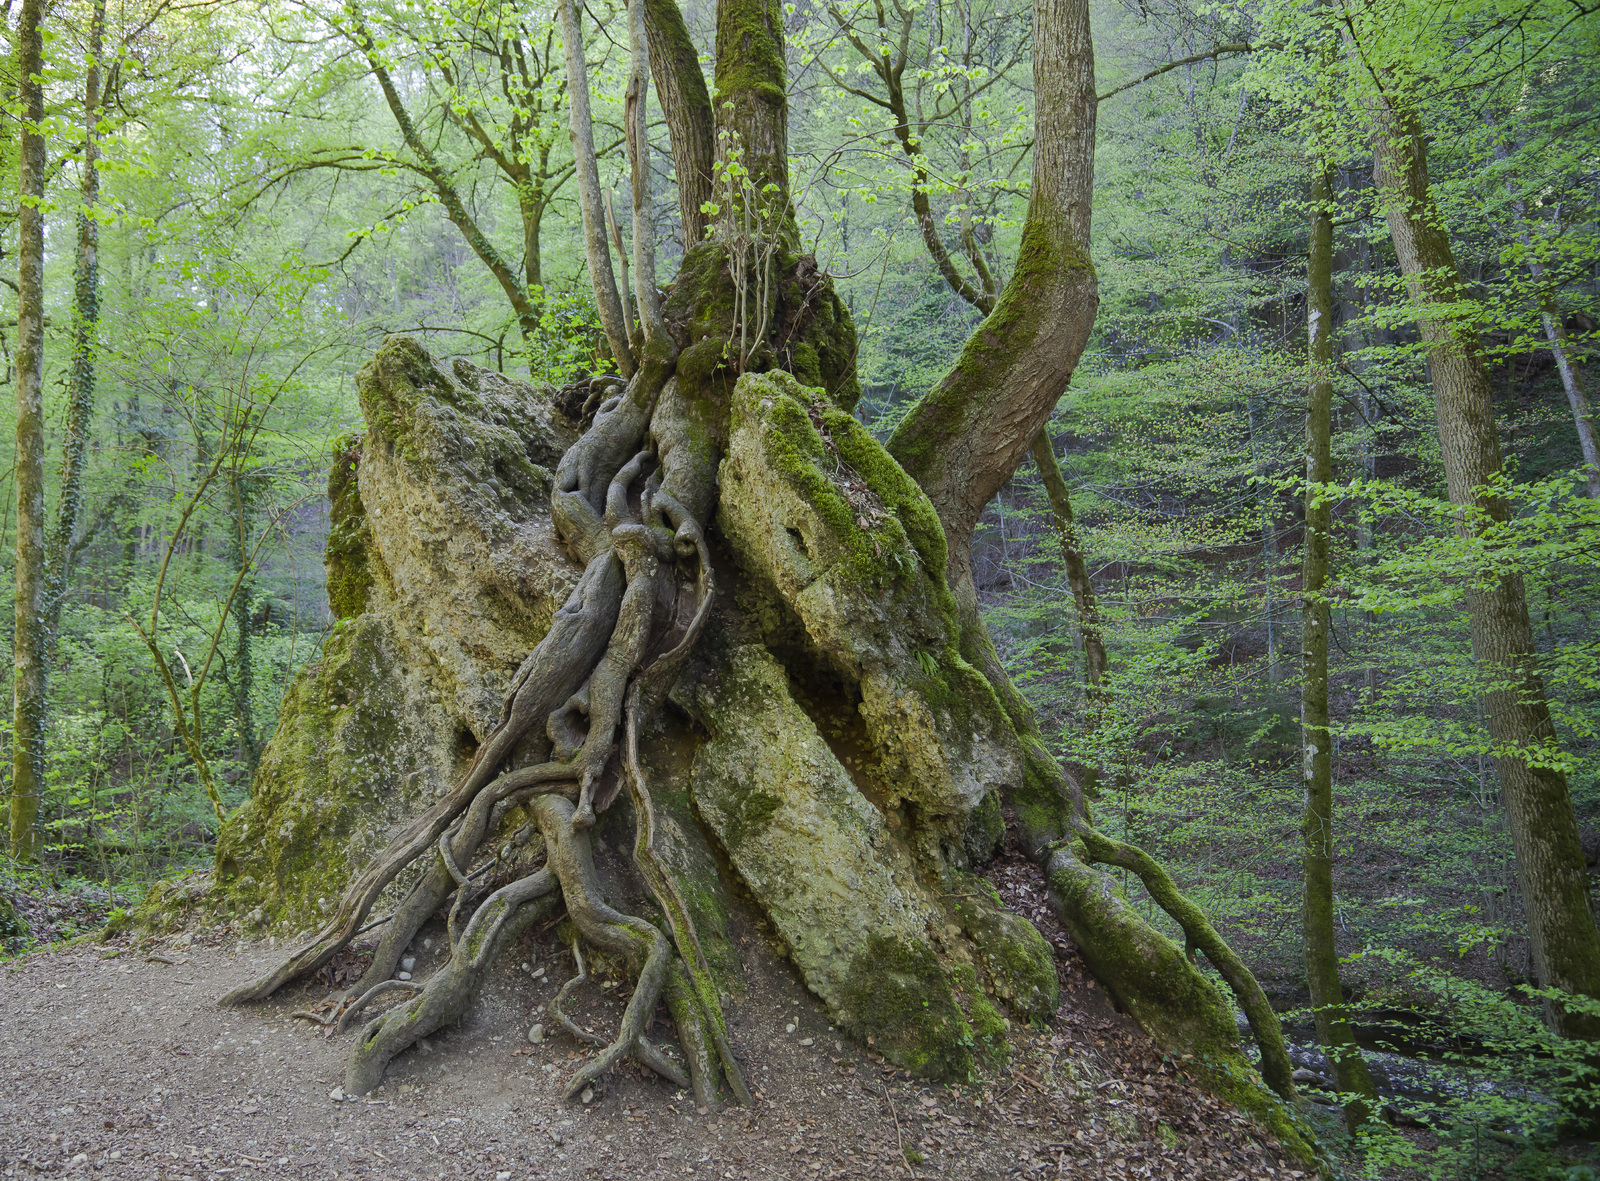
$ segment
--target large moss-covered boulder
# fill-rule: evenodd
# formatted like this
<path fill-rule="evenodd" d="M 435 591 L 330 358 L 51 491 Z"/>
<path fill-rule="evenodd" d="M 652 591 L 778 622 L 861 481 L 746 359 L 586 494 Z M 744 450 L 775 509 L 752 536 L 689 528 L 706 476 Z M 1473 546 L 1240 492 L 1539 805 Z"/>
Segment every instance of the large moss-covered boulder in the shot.
<path fill-rule="evenodd" d="M 1004 1053 L 1005 1016 L 1047 1016 L 1057 1000 L 1054 961 L 1042 938 L 970 871 L 991 855 L 1001 835 L 998 795 L 1020 775 L 1016 740 L 987 684 L 956 653 L 954 604 L 944 580 L 943 538 L 928 501 L 863 428 L 823 393 L 778 373 L 741 377 L 731 402 L 697 402 L 726 443 L 719 527 L 722 543 L 714 617 L 672 694 L 678 709 L 641 738 L 641 759 L 655 802 L 657 856 L 672 873 L 720 991 L 737 996 L 742 975 L 728 932 L 730 910 L 752 899 L 784 943 L 798 971 L 844 1027 L 901 1064 L 936 1077 L 966 1078 L 980 1060 Z M 335 625 L 319 658 L 293 683 L 248 801 L 224 825 L 212 901 L 277 929 L 317 926 L 351 878 L 403 823 L 451 787 L 499 716 L 506 686 L 580 573 L 555 538 L 549 515 L 550 472 L 574 433 L 545 390 L 391 340 L 357 376 L 366 431 L 340 446 L 329 481 L 333 526 L 326 555 Z M 639 903 L 641 883 L 613 883 Z"/>
<path fill-rule="evenodd" d="M 227 820 L 219 840 L 214 898 L 261 925 L 298 929 L 318 925 L 354 873 L 385 844 L 395 827 L 449 788 L 499 715 L 504 688 L 574 584 L 578 572 L 556 541 L 548 516 L 550 472 L 577 432 L 554 406 L 552 388 L 530 385 L 460 360 L 435 360 L 415 341 L 398 337 L 387 342 L 355 379 L 368 429 L 337 448 L 330 474 L 331 529 L 326 554 L 330 605 L 338 621 L 320 656 L 294 680 L 246 803 Z"/>
<path fill-rule="evenodd" d="M 959 655 L 955 600 L 945 580 L 946 549 L 938 518 L 926 496 L 861 424 L 816 389 L 806 389 L 786 373 L 743 376 L 736 386 L 719 524 L 765 599 L 769 635 L 780 645 L 790 624 L 799 624 L 799 644 L 818 657 L 853 702 L 885 808 L 917 810 L 919 836 L 939 845 L 927 852 L 959 866 L 987 859 L 999 834 L 992 797 L 1021 780 L 1021 752 L 1013 729 L 987 681 Z"/>

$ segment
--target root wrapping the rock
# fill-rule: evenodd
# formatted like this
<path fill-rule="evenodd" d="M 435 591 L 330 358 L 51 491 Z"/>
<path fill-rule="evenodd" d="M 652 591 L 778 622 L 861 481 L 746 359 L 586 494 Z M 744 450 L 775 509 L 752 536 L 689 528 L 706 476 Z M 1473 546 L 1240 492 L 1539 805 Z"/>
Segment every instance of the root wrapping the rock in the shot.
<path fill-rule="evenodd" d="M 272 971 L 222 997 L 224 1005 L 258 999 L 325 963 L 355 936 L 381 891 L 419 857 L 427 867 L 388 921 L 368 972 L 345 995 L 327 1023 L 343 1027 L 373 999 L 403 989 L 417 995 L 367 1023 L 357 1038 L 347 1070 L 346 1091 L 360 1095 L 376 1084 L 395 1054 L 463 1013 L 502 944 L 562 900 L 582 939 L 622 959 L 637 979 L 618 1032 L 566 1085 L 570 1097 L 628 1055 L 710 1104 L 717 1094 L 716 1067 L 739 1102 L 752 1099 L 729 1048 L 716 987 L 679 890 L 654 850 L 654 809 L 636 751 L 641 716 L 657 710 L 704 627 L 715 591 L 701 515 L 709 510 L 717 453 L 683 446 L 677 389 L 657 365 L 621 391 L 608 382 L 591 424 L 560 461 L 551 498 L 552 520 L 584 572 L 545 637 L 521 664 L 506 693 L 499 723 L 484 741 L 458 787 L 403 829 L 349 886 L 333 918 L 315 938 Z M 634 860 L 668 920 L 670 935 L 607 904 L 595 874 L 589 831 L 626 781 L 639 819 Z M 459 931 L 475 874 L 466 871 L 508 807 L 528 798 L 547 850 L 546 867 L 488 895 Z M 420 928 L 455 891 L 447 922 L 451 958 L 423 985 L 392 980 L 399 959 Z M 676 1021 L 688 1068 L 679 1066 L 643 1035 L 663 995 Z M 660 442 L 646 440 L 663 385 L 667 387 Z M 557 999 L 551 1015 L 582 1041 L 593 1038 L 565 1016 Z M 549 759 L 507 770 L 507 762 L 543 751 Z M 618 731 L 626 729 L 626 755 L 615 773 Z"/>

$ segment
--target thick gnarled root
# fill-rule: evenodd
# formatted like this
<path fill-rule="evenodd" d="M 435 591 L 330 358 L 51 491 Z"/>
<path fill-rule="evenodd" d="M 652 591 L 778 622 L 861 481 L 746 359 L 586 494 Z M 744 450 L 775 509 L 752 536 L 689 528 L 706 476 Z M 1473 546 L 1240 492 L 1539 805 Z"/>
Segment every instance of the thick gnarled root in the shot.
<path fill-rule="evenodd" d="M 630 1055 L 680 1085 L 691 1085 L 694 1062 L 688 1077 L 643 1038 L 644 1031 L 662 994 L 673 959 L 671 944 L 659 930 L 644 920 L 618 912 L 604 901 L 593 862 L 590 834 L 572 824 L 575 807 L 563 799 L 549 798 L 538 801 L 533 812 L 547 842 L 549 868 L 560 882 L 570 918 L 583 939 L 623 960 L 638 977 L 615 1039 L 577 1071 L 567 1084 L 566 1095 L 570 1098 L 625 1057 Z M 571 1033 L 588 1042 L 592 1038 L 559 1012 L 559 995 L 552 1012 Z"/>
<path fill-rule="evenodd" d="M 370 968 L 333 1011 L 341 1029 L 374 998 L 403 989 L 417 994 L 365 1024 L 347 1068 L 347 1090 L 358 1095 L 376 1085 L 392 1058 L 423 1036 L 459 1018 L 475 996 L 499 947 L 562 899 L 582 938 L 625 962 L 638 979 L 617 1035 L 567 1083 L 570 1096 L 629 1055 L 694 1094 L 703 1106 L 715 1100 L 718 1065 L 738 1101 L 752 1099 L 729 1048 L 716 988 L 679 891 L 653 850 L 653 806 L 636 755 L 639 717 L 657 710 L 703 629 L 714 592 L 710 555 L 700 521 L 712 505 L 717 454 L 685 443 L 690 418 L 675 385 L 659 365 L 623 390 L 608 381 L 592 422 L 560 462 L 551 499 L 552 521 L 584 572 L 544 639 L 525 660 L 508 688 L 499 725 L 487 736 L 459 786 L 396 836 L 348 888 L 333 919 L 313 940 L 272 971 L 223 997 L 226 1004 L 258 999 L 325 963 L 358 933 L 378 895 L 409 865 L 422 858 L 424 873 L 389 919 Z M 634 859 L 668 919 L 670 935 L 605 903 L 594 871 L 589 831 L 626 781 L 641 819 Z M 457 935 L 477 873 L 468 870 L 512 803 L 529 797 L 548 852 L 546 868 L 490 894 Z M 391 978 L 408 944 L 455 891 L 447 922 L 452 957 L 425 985 L 402 989 Z M 663 995 L 677 1023 L 687 1071 L 643 1036 Z M 508 771 L 506 764 L 545 750 L 548 760 Z M 626 766 L 617 768 L 618 730 L 627 725 Z M 561 1014 L 557 1003 L 552 1014 L 583 1041 L 595 1040 Z"/>
<path fill-rule="evenodd" d="M 1203 952 L 1226 981 L 1247 1018 L 1262 1055 L 1261 1072 L 1268 1084 L 1285 1100 L 1294 1100 L 1293 1070 L 1280 1023 L 1253 973 L 1218 933 L 1200 909 L 1179 891 L 1164 868 L 1143 849 L 1104 836 L 1087 824 L 1080 824 L 1077 832 L 1091 861 L 1118 866 L 1136 874 L 1159 906 L 1178 923 L 1185 936 L 1187 953 Z"/>
<path fill-rule="evenodd" d="M 370 1021 L 360 1032 L 347 1065 L 345 1089 L 349 1094 L 364 1094 L 380 1083 L 389 1062 L 404 1049 L 441 1027 L 458 1020 L 476 996 L 488 968 L 504 943 L 554 908 L 556 880 L 546 868 L 501 888 L 489 897 L 474 915 L 449 961 L 434 973 L 414 999 Z"/>

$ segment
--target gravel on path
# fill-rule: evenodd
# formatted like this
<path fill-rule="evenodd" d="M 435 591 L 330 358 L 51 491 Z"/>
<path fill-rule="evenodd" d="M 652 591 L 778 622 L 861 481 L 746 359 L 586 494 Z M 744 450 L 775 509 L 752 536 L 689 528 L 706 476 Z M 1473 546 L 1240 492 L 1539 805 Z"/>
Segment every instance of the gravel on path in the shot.
<path fill-rule="evenodd" d="M 1019 862 L 990 873 L 1009 903 L 1033 919 L 1057 945 L 1064 999 L 1053 1028 L 1019 1031 L 1013 1061 L 970 1086 L 949 1087 L 911 1078 L 847 1041 L 783 962 L 751 971 L 747 993 L 729 1012 L 733 1045 L 761 1099 L 756 1109 L 697 1110 L 689 1096 L 629 1063 L 598 1084 L 588 1104 L 560 1100 L 561 1083 L 584 1050 L 560 1033 L 530 1045 L 525 1033 L 571 968 L 552 942 L 530 940 L 506 957 L 465 1021 L 396 1058 L 383 1087 L 364 1099 L 345 1099 L 340 1088 L 351 1033 L 336 1037 L 290 1014 L 321 998 L 324 984 L 239 1011 L 218 1009 L 214 999 L 282 954 L 264 942 L 205 935 L 33 955 L 0 970 L 0 1177 L 87 1176 L 174 1181 L 255 1177 L 332 1181 L 349 1178 L 622 1181 L 654 1179 L 968 1178 L 983 1181 L 1017 1178 L 1302 1178 L 1251 1121 L 1198 1091 L 1110 1006 L 1041 907 L 1036 868 Z M 626 989 L 602 981 L 579 1018 L 600 1028 L 619 1011 Z"/>

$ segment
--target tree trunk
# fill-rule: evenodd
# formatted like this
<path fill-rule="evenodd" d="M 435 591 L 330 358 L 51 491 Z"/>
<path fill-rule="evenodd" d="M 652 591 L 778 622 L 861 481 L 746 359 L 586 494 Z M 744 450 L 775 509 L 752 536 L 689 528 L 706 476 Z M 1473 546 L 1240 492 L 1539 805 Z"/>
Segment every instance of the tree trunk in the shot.
<path fill-rule="evenodd" d="M 1536 661 L 1522 577 L 1512 574 L 1466 594 L 1473 650 L 1484 685 L 1483 702 L 1489 732 L 1499 752 L 1496 763 L 1517 857 L 1520 886 L 1529 923 L 1535 970 L 1542 985 L 1600 1000 L 1600 936 L 1590 904 L 1584 859 L 1564 773 L 1532 763 L 1517 750 L 1542 747 L 1549 756 L 1557 741 Z M 1417 113 L 1400 98 L 1375 99 L 1374 173 L 1392 238 L 1429 356 L 1450 502 L 1496 522 L 1509 519 L 1505 500 L 1484 488 L 1501 476 L 1501 459 L 1490 384 L 1472 321 L 1472 313 L 1428 179 L 1425 142 Z M 1550 1002 L 1546 1017 L 1563 1035 L 1600 1039 L 1600 1021 Z M 1474 528 L 1464 513 L 1462 530 Z"/>
<path fill-rule="evenodd" d="M 940 516 L 948 541 L 950 581 L 967 627 L 980 627 L 971 568 L 971 535 L 983 508 L 1009 478 L 1040 432 L 1067 385 L 1088 338 L 1098 304 L 1096 275 L 1088 253 L 1095 114 L 1092 47 L 1087 10 L 1069 0 L 1037 0 L 1035 15 L 1036 146 L 1028 209 L 1017 264 L 993 311 L 968 340 L 956 365 L 913 409 L 887 444 L 891 453 L 928 494 Z M 983 652 L 981 668 L 999 671 L 998 660 Z M 1048 23 L 1051 36 L 1037 35 Z"/>
<path fill-rule="evenodd" d="M 1050 503 L 1083 641 L 1088 681 L 1092 693 L 1097 689 L 1106 671 L 1107 661 L 1096 600 L 1075 524 L 1068 490 L 1047 431 L 1042 429 L 1032 444 L 1031 452 L 1041 474 Z"/>
<path fill-rule="evenodd" d="M 628 336 L 626 313 L 617 285 L 605 233 L 597 159 L 590 113 L 586 61 L 576 0 L 559 0 L 559 13 L 567 71 L 571 138 L 584 234 L 585 255 L 595 293 L 598 313 L 608 342 L 623 377 L 632 377 L 636 367 Z"/>
<path fill-rule="evenodd" d="M 940 519 L 948 546 L 947 571 L 961 626 L 961 654 L 981 670 L 1001 700 L 1022 744 L 1023 782 L 1010 797 L 1025 848 L 1047 861 L 1050 901 L 1097 976 L 1160 1044 L 1210 1058 L 1224 1077 L 1239 1062 L 1231 1020 L 1216 993 L 1175 944 L 1144 922 L 1093 864 L 1103 859 L 1079 786 L 1068 779 L 1044 743 L 1032 711 L 1009 679 L 981 617 L 971 565 L 971 534 L 982 511 L 1041 433 L 1087 342 L 1097 307 L 1097 279 L 1088 252 L 1096 103 L 1088 6 L 1080 0 L 1034 0 L 1035 152 L 1028 210 L 1017 264 L 994 309 L 969 339 L 953 369 L 910 412 L 888 442 L 888 450 L 925 491 Z M 1285 1098 L 1294 1094 L 1287 1057 L 1270 1053 L 1283 1039 L 1270 1010 L 1245 1001 L 1246 1010 L 1271 1026 L 1257 1032 L 1269 1081 Z M 1300 1135 L 1268 1106 L 1254 1108 L 1291 1142 Z"/>
<path fill-rule="evenodd" d="M 1594 416 L 1584 385 L 1581 371 L 1575 365 L 1567 347 L 1566 337 L 1559 310 L 1550 302 L 1541 308 L 1541 321 L 1571 409 L 1585 465 L 1585 474 L 1589 497 L 1600 501 L 1600 442 L 1597 442 Z M 1530 260 L 1528 269 L 1536 280 L 1541 276 L 1542 267 Z"/>
<path fill-rule="evenodd" d="M 1303 823 L 1304 871 L 1303 938 L 1309 988 L 1319 1040 L 1333 1067 L 1338 1091 L 1375 1100 L 1376 1092 L 1344 1008 L 1335 931 L 1332 872 L 1333 850 L 1332 742 L 1328 698 L 1330 609 L 1326 595 L 1329 567 L 1331 507 L 1325 487 L 1332 481 L 1331 442 L 1333 302 L 1333 194 L 1326 167 L 1319 160 L 1313 166 L 1311 243 L 1308 264 L 1308 345 L 1310 372 L 1307 401 L 1305 523 L 1303 574 L 1301 731 L 1305 803 Z M 1369 1117 L 1369 1105 L 1358 1100 L 1345 1107 L 1346 1121 L 1352 1131 Z"/>
<path fill-rule="evenodd" d="M 787 78 L 783 42 L 783 14 L 779 0 L 717 0 L 715 99 L 718 165 L 727 169 L 736 154 L 762 207 L 786 220 L 789 214 L 789 180 L 787 172 Z"/>
<path fill-rule="evenodd" d="M 22 124 L 19 171 L 19 218 L 16 468 L 17 515 L 14 671 L 13 769 L 10 811 L 11 856 L 24 861 L 36 861 L 42 846 L 37 821 L 46 763 L 47 633 L 47 562 L 43 467 L 44 428 L 42 406 L 44 294 L 43 290 L 45 149 L 42 45 L 44 0 L 23 0 L 18 29 L 18 82 Z"/>
<path fill-rule="evenodd" d="M 99 308 L 98 223 L 95 216 L 99 193 L 98 134 L 101 100 L 100 56 L 103 50 L 106 9 L 105 0 L 97 0 L 92 10 L 87 48 L 89 64 L 86 69 L 83 114 L 84 143 L 75 264 L 72 351 L 60 495 L 55 521 L 47 546 L 48 572 L 46 638 L 46 666 L 53 669 L 63 601 L 75 555 L 74 537 L 81 512 L 87 445 L 95 398 Z"/>
<path fill-rule="evenodd" d="M 697 51 L 687 29 L 677 0 L 645 0 L 644 12 L 650 52 L 652 74 L 667 125 L 675 166 L 684 252 L 706 239 L 707 216 L 702 207 L 713 199 L 714 117 Z"/>

